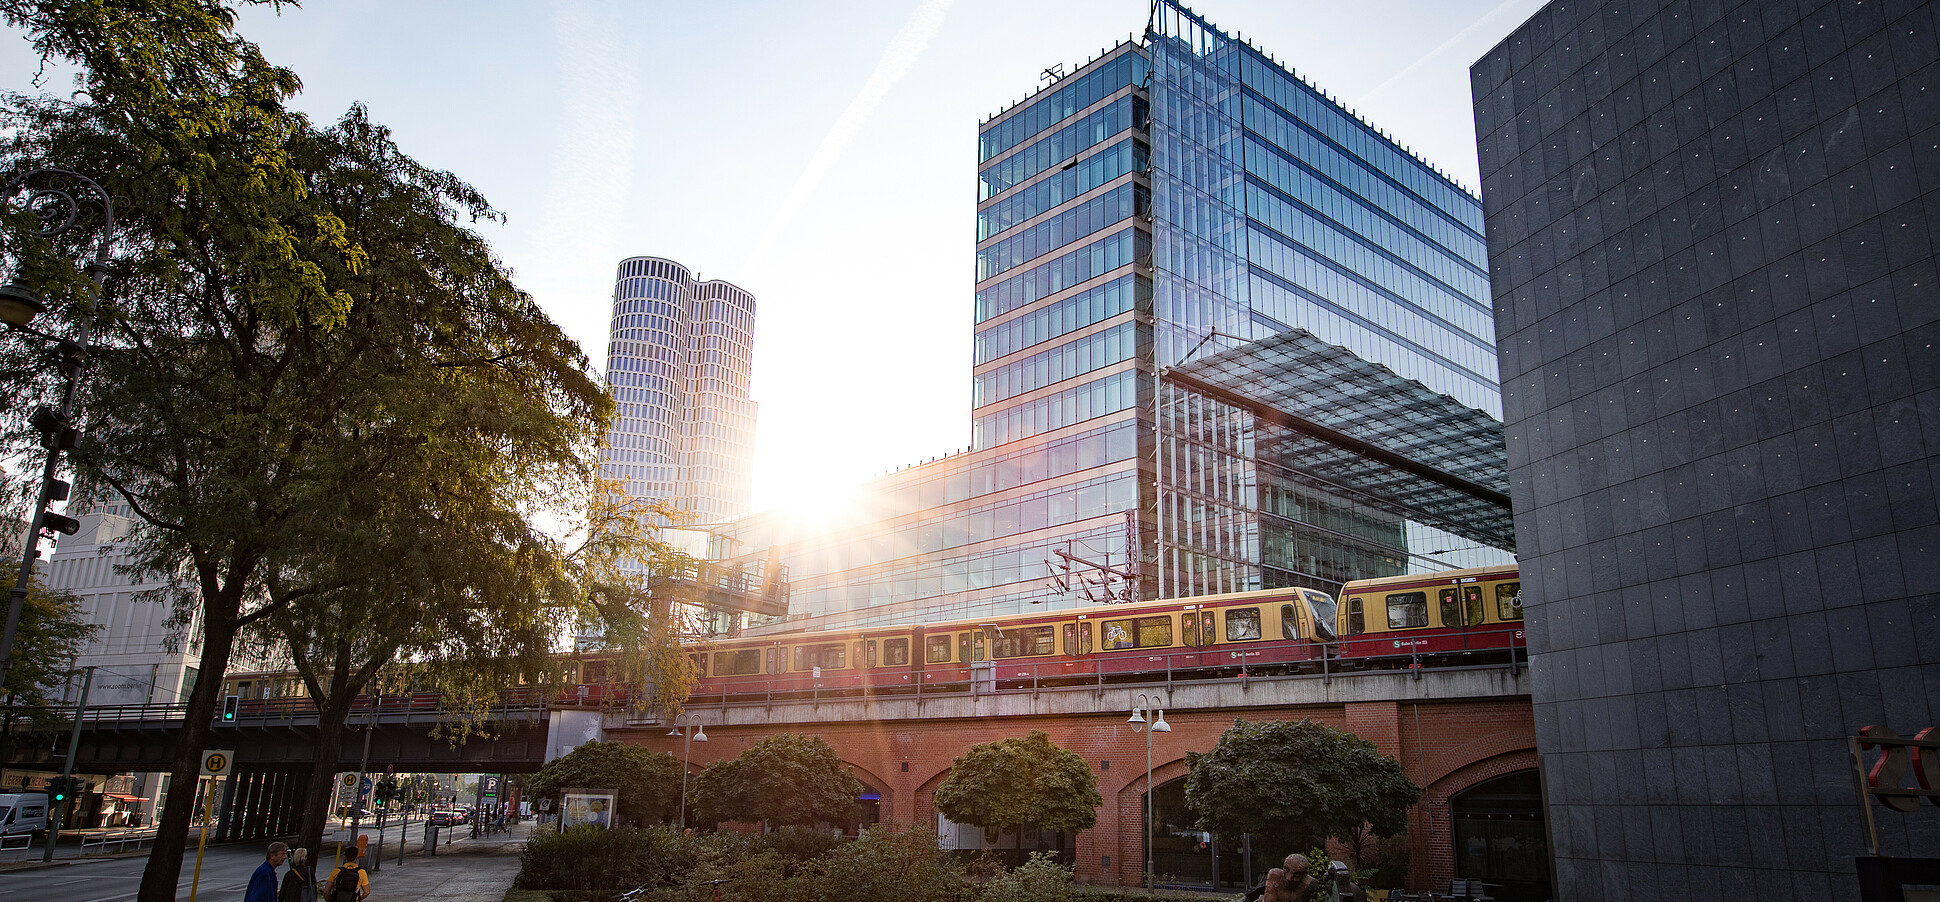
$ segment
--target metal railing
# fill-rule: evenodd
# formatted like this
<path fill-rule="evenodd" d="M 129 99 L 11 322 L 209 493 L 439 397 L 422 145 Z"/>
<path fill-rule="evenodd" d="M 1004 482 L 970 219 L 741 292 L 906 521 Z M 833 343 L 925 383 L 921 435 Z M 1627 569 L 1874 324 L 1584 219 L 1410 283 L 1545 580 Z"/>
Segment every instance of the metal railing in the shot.
<path fill-rule="evenodd" d="M 0 836 L 0 851 L 23 850 L 32 850 L 34 843 L 34 833 L 19 833 L 8 835 Z M 16 840 L 22 841 L 16 844 Z"/>
<path fill-rule="evenodd" d="M 110 851 L 108 847 L 112 845 L 114 852 L 125 851 L 131 843 L 138 849 L 144 844 L 153 842 L 158 832 L 158 828 L 151 827 L 139 829 L 84 833 L 81 842 L 81 855 L 105 854 Z"/>

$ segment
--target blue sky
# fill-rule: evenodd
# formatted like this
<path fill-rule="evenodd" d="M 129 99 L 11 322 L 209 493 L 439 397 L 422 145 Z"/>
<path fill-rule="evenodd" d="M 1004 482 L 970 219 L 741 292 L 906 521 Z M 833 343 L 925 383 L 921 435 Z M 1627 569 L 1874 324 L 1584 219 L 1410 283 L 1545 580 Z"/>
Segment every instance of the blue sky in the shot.
<path fill-rule="evenodd" d="M 238 29 L 305 82 L 297 107 L 326 122 L 361 100 L 419 161 L 458 173 L 509 216 L 481 229 L 524 286 L 603 367 L 613 267 L 625 255 L 654 254 L 744 286 L 759 298 L 754 396 L 762 404 L 755 491 L 757 507 L 808 503 L 871 475 L 967 446 L 977 123 L 1034 90 L 1045 67 L 1061 63 L 1069 70 L 1144 27 L 1145 0 L 859 0 L 817 4 L 782 2 L 658 3 L 317 0 L 299 8 L 245 10 Z M 1194 9 L 1226 31 L 1240 33 L 1467 186 L 1477 185 L 1467 66 L 1540 7 L 1543 0 L 1203 0 Z M 0 89 L 28 91 L 37 65 L 23 36 L 0 42 Z M 66 91 L 64 75 L 42 78 L 45 90 Z"/>

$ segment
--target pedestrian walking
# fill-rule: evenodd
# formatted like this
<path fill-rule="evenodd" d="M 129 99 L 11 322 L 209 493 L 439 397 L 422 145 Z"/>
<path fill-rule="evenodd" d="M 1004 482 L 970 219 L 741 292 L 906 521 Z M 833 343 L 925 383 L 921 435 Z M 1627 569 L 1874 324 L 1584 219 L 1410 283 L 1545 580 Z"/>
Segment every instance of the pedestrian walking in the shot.
<path fill-rule="evenodd" d="M 285 875 L 276 902 L 317 902 L 317 890 L 314 873 L 314 866 L 309 863 L 308 849 L 296 849 L 291 856 L 290 867 Z"/>
<path fill-rule="evenodd" d="M 356 848 L 344 849 L 342 863 L 325 883 L 323 897 L 328 902 L 361 902 L 369 895 L 369 882 L 367 872 L 359 866 L 359 856 Z"/>
<path fill-rule="evenodd" d="M 269 845 L 265 861 L 253 872 L 245 892 L 244 902 L 277 902 L 277 868 L 282 865 L 289 849 L 286 843 L 275 842 Z"/>

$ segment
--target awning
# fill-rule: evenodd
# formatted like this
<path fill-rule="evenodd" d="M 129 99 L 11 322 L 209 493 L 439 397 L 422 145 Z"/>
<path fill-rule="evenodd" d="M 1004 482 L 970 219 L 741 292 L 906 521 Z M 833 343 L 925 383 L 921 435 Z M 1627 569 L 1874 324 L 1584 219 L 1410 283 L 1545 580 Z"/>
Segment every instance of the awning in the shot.
<path fill-rule="evenodd" d="M 1492 417 L 1297 328 L 1262 340 L 1234 347 L 1164 371 L 1161 376 L 1178 386 L 1252 412 L 1261 423 L 1258 459 L 1352 494 L 1395 514 L 1430 524 L 1493 547 L 1514 550 L 1514 538 L 1502 424 Z"/>

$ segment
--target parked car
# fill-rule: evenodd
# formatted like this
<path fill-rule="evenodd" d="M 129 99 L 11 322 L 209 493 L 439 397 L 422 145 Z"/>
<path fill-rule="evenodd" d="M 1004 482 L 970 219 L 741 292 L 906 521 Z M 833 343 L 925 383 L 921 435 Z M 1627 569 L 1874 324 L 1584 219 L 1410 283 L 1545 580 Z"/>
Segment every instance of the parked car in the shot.
<path fill-rule="evenodd" d="M 25 793 L 0 794 L 0 836 L 28 833 L 39 836 L 48 828 L 48 796 L 43 792 L 27 792 Z"/>

